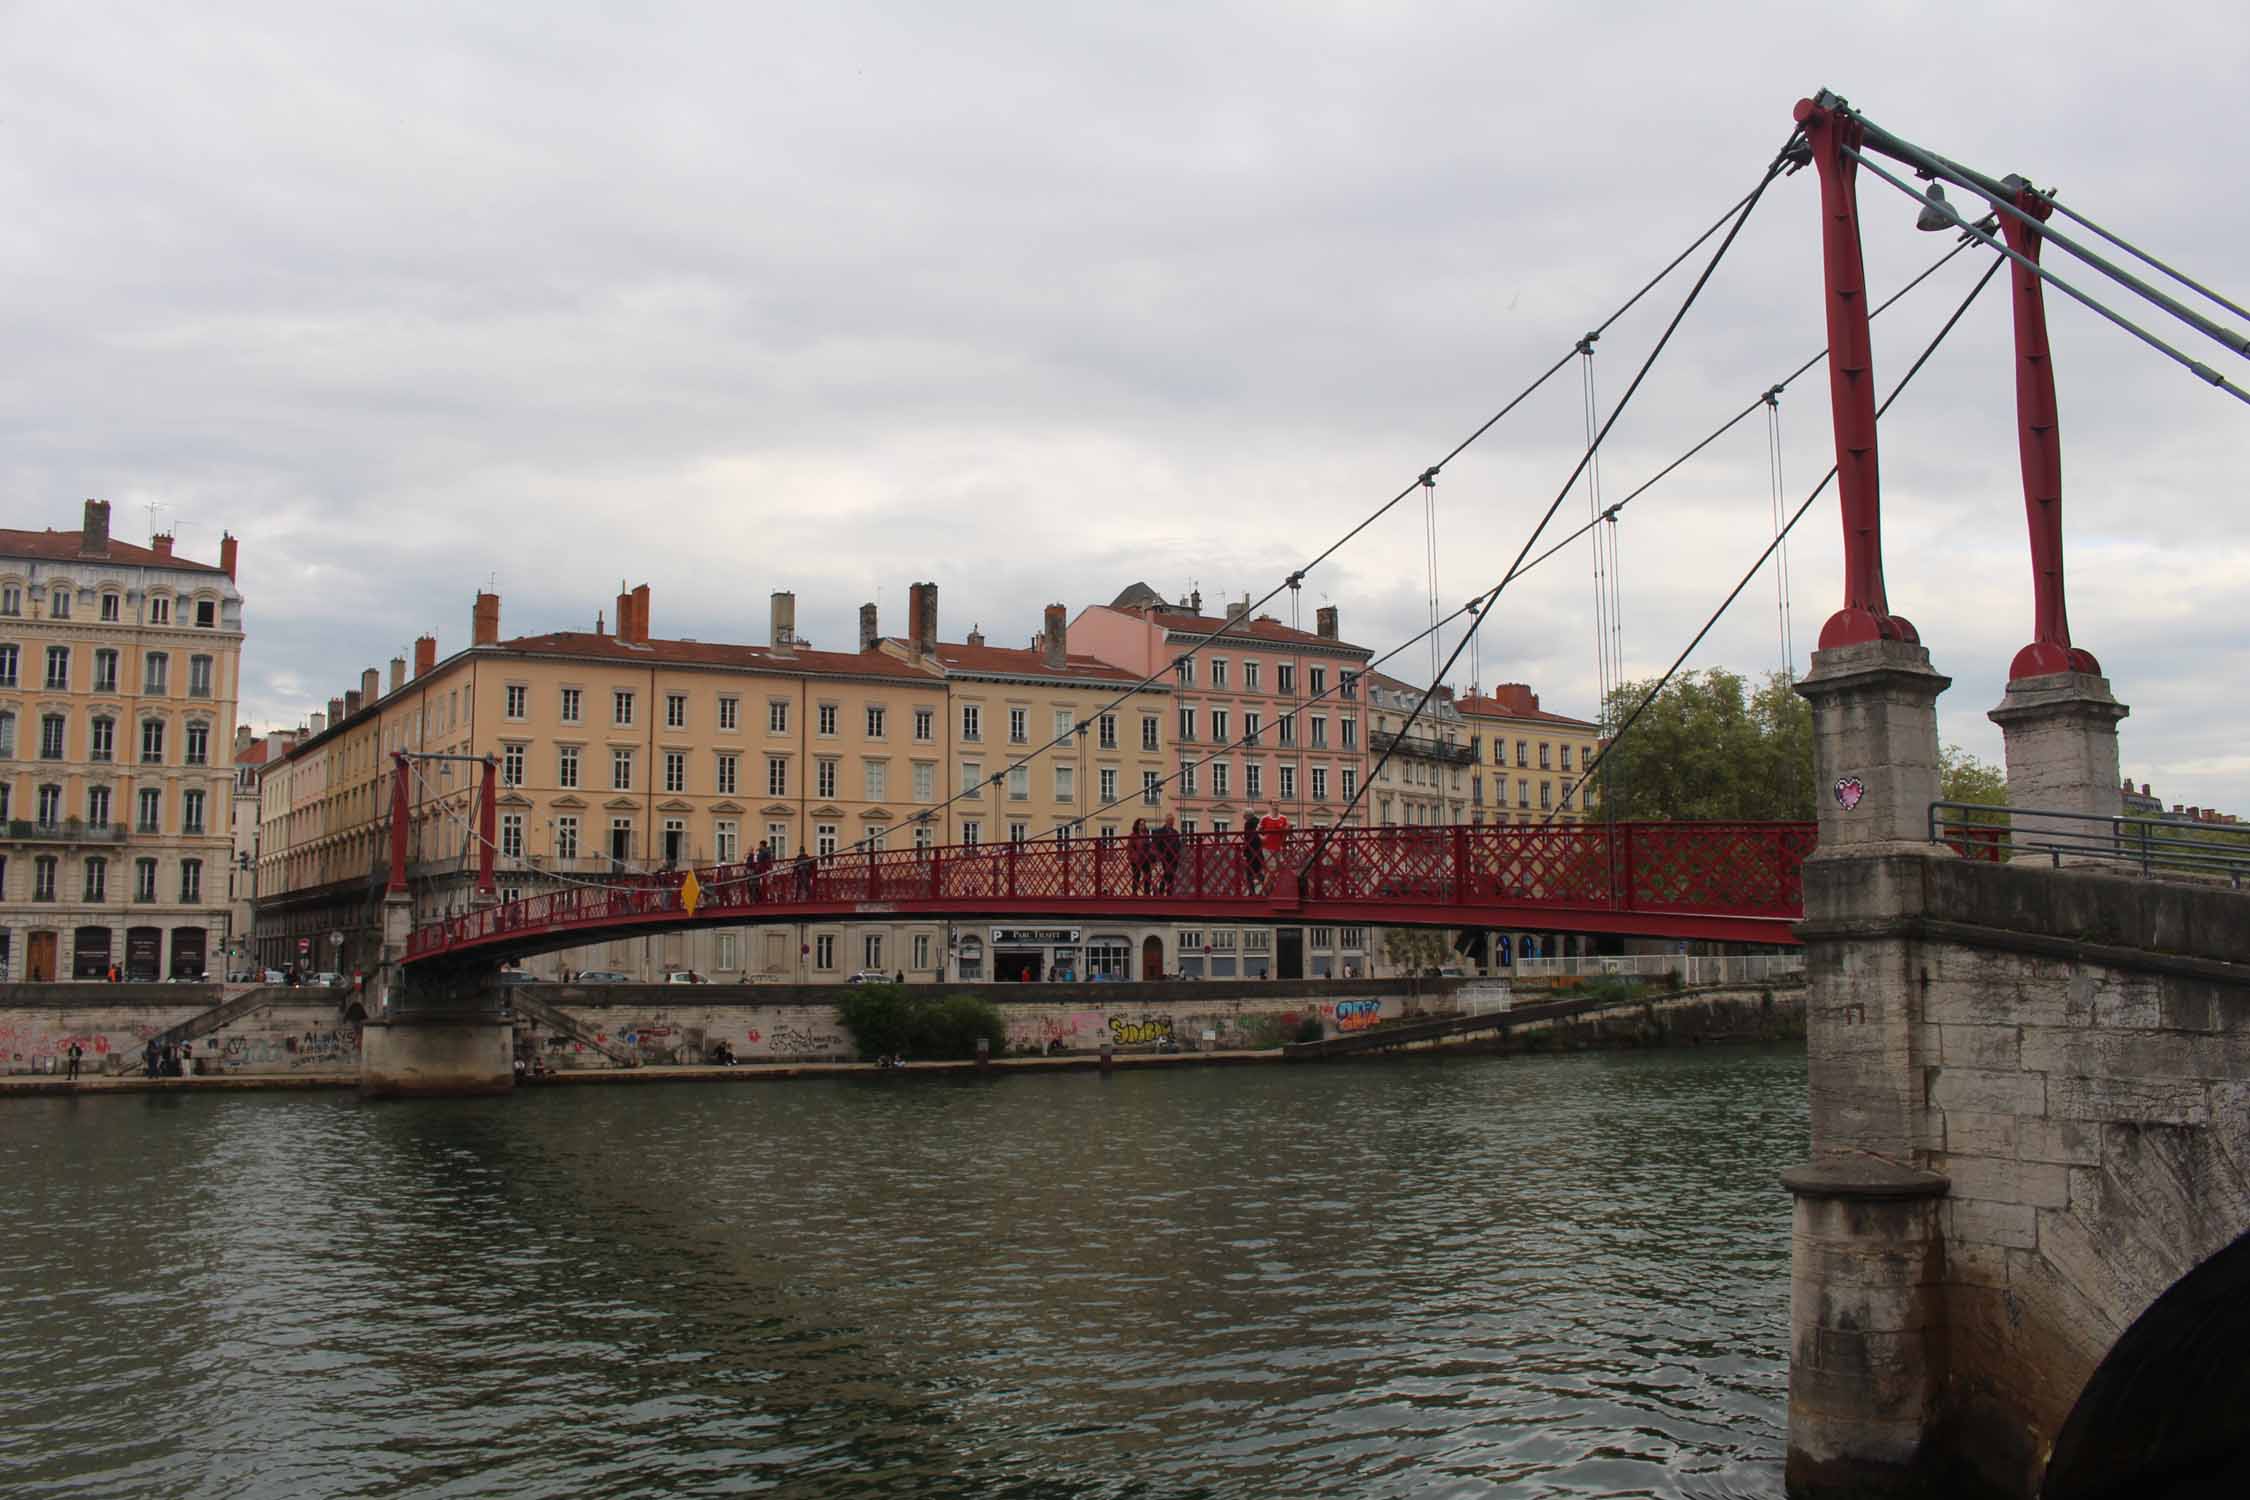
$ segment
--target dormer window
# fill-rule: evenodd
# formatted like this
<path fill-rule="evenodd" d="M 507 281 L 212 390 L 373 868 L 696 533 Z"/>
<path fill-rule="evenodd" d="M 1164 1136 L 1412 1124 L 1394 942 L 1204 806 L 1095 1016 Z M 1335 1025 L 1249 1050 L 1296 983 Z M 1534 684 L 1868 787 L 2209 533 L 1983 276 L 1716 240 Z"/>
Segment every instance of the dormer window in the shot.
<path fill-rule="evenodd" d="M 197 628 L 211 629 L 216 627 L 217 619 L 217 604 L 215 600 L 203 599 L 196 602 L 195 624 Z"/>

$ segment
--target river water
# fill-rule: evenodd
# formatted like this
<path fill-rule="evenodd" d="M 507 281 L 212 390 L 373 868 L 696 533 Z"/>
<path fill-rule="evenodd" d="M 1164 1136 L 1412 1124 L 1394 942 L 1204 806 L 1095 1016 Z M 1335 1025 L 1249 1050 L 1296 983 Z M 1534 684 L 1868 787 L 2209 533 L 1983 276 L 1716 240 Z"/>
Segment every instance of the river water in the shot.
<path fill-rule="evenodd" d="M 1081 1497 L 1778 1496 L 1785 1387 L 1789 1203 L 1774 1174 L 1806 1153 L 1806 1069 L 1801 1049 L 1726 1050 L 958 1079 L 547 1088 L 502 1101 L 364 1104 L 344 1095 L 210 1093 L 0 1101 L 0 1467 L 10 1496 L 595 1496 L 716 1494 Z"/>

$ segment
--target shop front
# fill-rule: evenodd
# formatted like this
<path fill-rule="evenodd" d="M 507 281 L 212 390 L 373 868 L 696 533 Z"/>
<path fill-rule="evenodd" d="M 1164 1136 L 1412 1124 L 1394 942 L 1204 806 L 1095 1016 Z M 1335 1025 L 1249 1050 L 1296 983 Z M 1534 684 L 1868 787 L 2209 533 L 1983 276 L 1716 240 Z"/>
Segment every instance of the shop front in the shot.
<path fill-rule="evenodd" d="M 72 973 L 73 979 L 91 981 L 107 979 L 111 963 L 112 930 L 107 926 L 79 926 L 74 935 Z"/>
<path fill-rule="evenodd" d="M 155 982 L 161 978 L 160 970 L 163 930 L 152 926 L 136 926 L 127 929 L 125 977 L 130 982 Z"/>
<path fill-rule="evenodd" d="M 172 950 L 171 977 L 182 979 L 201 979 L 207 971 L 208 930 L 201 927 L 176 927 L 172 934 Z"/>
<path fill-rule="evenodd" d="M 1004 983 L 1066 982 L 1082 977 L 1082 930 L 1075 927 L 1030 928 L 994 927 L 989 930 L 994 980 Z"/>

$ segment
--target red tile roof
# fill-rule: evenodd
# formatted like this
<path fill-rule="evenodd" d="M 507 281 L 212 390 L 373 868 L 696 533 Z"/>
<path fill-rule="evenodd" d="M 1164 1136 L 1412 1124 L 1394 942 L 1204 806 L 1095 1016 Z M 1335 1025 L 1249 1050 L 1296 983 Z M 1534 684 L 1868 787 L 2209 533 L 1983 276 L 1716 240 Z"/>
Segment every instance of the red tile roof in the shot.
<path fill-rule="evenodd" d="M 779 654 L 773 647 L 652 638 L 644 644 L 627 645 L 612 635 L 584 632 L 554 632 L 502 641 L 494 650 L 529 655 L 556 655 L 637 665 L 657 664 L 730 668 L 787 674 L 842 675 L 908 681 L 930 681 L 933 674 L 882 652 L 845 653 L 798 647 Z"/>
<path fill-rule="evenodd" d="M 1200 636 L 1208 635 L 1224 626 L 1227 638 L 1247 636 L 1280 644 L 1302 644 L 1365 653 L 1368 648 L 1288 627 L 1269 616 L 1258 616 L 1248 621 L 1227 621 L 1218 617 L 1151 609 L 1144 614 L 1147 619 L 1166 631 Z"/>
<path fill-rule="evenodd" d="M 28 558 L 49 561 L 82 562 L 93 568 L 108 563 L 130 566 L 166 567 L 186 571 L 222 574 L 221 568 L 175 555 L 163 556 L 150 549 L 111 538 L 105 557 L 82 557 L 83 532 L 57 531 L 51 528 L 41 531 L 0 529 L 0 557 Z"/>
<path fill-rule="evenodd" d="M 1497 718 L 1515 721 L 1549 723 L 1587 731 L 1597 731 L 1599 726 L 1591 722 L 1545 711 L 1537 706 L 1537 696 L 1526 689 L 1519 694 L 1509 694 L 1506 698 L 1480 695 L 1460 697 L 1455 704 L 1458 709 L 1466 717 Z"/>
<path fill-rule="evenodd" d="M 1069 654 L 1066 666 L 1059 670 L 1048 665 L 1043 653 L 1034 649 L 981 646 L 938 642 L 933 658 L 942 665 L 960 672 L 1102 683 L 1122 686 L 1142 681 L 1136 674 L 1087 655 Z"/>

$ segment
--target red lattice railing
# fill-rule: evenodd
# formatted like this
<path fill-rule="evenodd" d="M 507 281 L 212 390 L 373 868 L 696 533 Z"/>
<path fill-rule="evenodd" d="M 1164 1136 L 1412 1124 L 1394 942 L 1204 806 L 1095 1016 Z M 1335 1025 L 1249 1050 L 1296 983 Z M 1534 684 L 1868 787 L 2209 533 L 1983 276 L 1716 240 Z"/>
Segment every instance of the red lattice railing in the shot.
<path fill-rule="evenodd" d="M 1080 840 L 852 852 L 798 861 L 718 866 L 695 871 L 702 898 L 691 920 L 716 924 L 847 914 L 941 915 L 1097 908 L 1128 920 L 1138 907 L 1166 920 L 1200 910 L 1245 920 L 1286 919 L 1304 903 L 1380 925 L 1390 910 L 1403 920 L 1430 922 L 1437 907 L 1457 910 L 1459 925 L 1477 925 L 1480 910 L 1730 917 L 1786 922 L 1802 914 L 1801 865 L 1816 843 L 1815 825 L 1790 823 L 1631 823 L 1540 827 L 1456 826 L 1292 831 L 1276 853 L 1245 843 L 1240 834 L 1184 835 L 1170 859 L 1155 850 L 1137 859 L 1123 840 Z M 687 918 L 682 902 L 684 871 L 560 889 L 425 925 L 409 937 L 409 960 L 510 940 Z"/>

